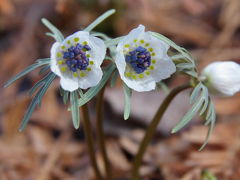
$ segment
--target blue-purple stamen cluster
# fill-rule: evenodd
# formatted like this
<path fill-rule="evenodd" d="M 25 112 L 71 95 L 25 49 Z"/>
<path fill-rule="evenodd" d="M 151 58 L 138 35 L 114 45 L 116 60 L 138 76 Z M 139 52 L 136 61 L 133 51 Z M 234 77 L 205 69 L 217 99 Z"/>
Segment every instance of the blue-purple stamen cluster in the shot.
<path fill-rule="evenodd" d="M 72 72 L 76 72 L 78 69 L 81 70 L 86 70 L 88 65 L 89 65 L 89 59 L 86 55 L 86 51 L 88 51 L 92 49 L 87 45 L 82 45 L 78 43 L 74 46 L 71 46 L 67 51 L 63 52 L 63 57 L 66 61 L 66 63 L 68 67 Z"/>
<path fill-rule="evenodd" d="M 151 64 L 151 55 L 149 51 L 147 51 L 147 49 L 141 46 L 138 46 L 137 48 L 132 51 L 128 52 L 130 53 L 125 56 L 125 58 L 126 62 L 130 64 L 134 71 L 138 74 L 143 73 Z"/>

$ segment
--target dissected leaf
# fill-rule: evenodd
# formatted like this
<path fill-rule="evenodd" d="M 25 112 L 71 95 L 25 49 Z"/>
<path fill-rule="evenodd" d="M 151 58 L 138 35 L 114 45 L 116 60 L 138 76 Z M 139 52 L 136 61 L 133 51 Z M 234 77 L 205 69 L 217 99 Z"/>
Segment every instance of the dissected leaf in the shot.
<path fill-rule="evenodd" d="M 177 125 L 173 128 L 172 133 L 175 133 L 182 129 L 185 125 L 189 123 L 200 109 L 204 101 L 203 93 L 202 93 L 197 101 L 196 101 L 192 107 L 182 119 Z"/>
<path fill-rule="evenodd" d="M 48 36 L 52 36 L 56 41 L 61 42 L 64 40 L 64 37 L 58 28 L 57 28 L 51 23 L 46 19 L 44 18 L 41 19 L 42 23 L 53 33 L 47 33 Z"/>
<path fill-rule="evenodd" d="M 29 91 L 29 95 L 32 96 L 37 89 L 38 88 L 41 86 L 47 81 L 51 78 L 52 74 L 52 72 L 49 73 L 42 79 L 37 82 Z"/>
<path fill-rule="evenodd" d="M 31 102 L 28 109 L 27 108 L 27 112 L 25 114 L 20 127 L 19 129 L 20 131 L 24 130 L 24 129 L 26 126 L 33 112 L 36 107 L 37 104 L 38 106 L 41 102 L 43 96 L 46 92 L 48 88 L 56 76 L 54 73 L 51 73 L 48 79 L 40 89 L 35 96 Z"/>
<path fill-rule="evenodd" d="M 6 88 L 7 87 L 17 80 L 29 73 L 39 67 L 44 65 L 49 64 L 50 60 L 50 58 L 43 58 L 45 59 L 41 59 L 37 60 L 37 62 L 31 65 L 26 68 L 21 72 L 15 76 L 5 83 L 4 87 Z"/>
<path fill-rule="evenodd" d="M 109 65 L 104 71 L 103 76 L 101 80 L 98 85 L 90 88 L 78 101 L 78 105 L 79 107 L 85 104 L 91 100 L 103 87 L 104 86 L 111 75 L 115 68 L 115 66 L 113 63 Z"/>

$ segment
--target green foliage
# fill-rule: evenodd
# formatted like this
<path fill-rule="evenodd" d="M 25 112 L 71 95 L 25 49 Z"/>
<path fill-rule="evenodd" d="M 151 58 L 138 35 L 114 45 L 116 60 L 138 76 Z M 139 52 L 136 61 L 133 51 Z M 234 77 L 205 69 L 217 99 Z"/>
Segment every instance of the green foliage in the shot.
<path fill-rule="evenodd" d="M 70 96 L 71 110 L 72 116 L 73 126 L 74 124 L 75 129 L 78 129 L 80 124 L 80 116 L 78 104 L 78 91 L 76 90 L 77 91 L 70 92 Z"/>
<path fill-rule="evenodd" d="M 49 64 L 50 60 L 50 58 L 46 58 L 42 59 L 38 59 L 35 64 L 33 64 L 29 66 L 21 72 L 15 76 L 5 83 L 4 87 L 6 88 L 7 87 L 17 80 L 29 73 L 39 67 L 44 65 Z"/>
<path fill-rule="evenodd" d="M 110 65 L 103 70 L 103 76 L 101 80 L 98 85 L 93 87 L 89 88 L 87 92 L 83 94 L 81 98 L 78 101 L 78 105 L 79 107 L 85 104 L 90 101 L 93 97 L 95 97 L 97 93 L 101 90 L 106 83 L 109 78 L 116 67 L 115 68 L 115 64 L 111 63 Z"/>
<path fill-rule="evenodd" d="M 116 10 L 114 9 L 110 9 L 112 10 L 109 10 L 100 16 L 93 22 L 87 27 L 83 30 L 86 31 L 88 31 L 89 32 L 95 28 L 95 27 L 101 23 L 107 18 L 116 12 Z"/>
<path fill-rule="evenodd" d="M 42 67 L 39 72 L 39 75 L 43 75 L 45 73 L 50 69 L 50 65 L 46 65 Z"/>
<path fill-rule="evenodd" d="M 115 71 L 114 72 L 111 79 L 110 83 L 110 87 L 114 87 L 116 84 L 117 79 L 119 74 L 117 70 Z"/>
<path fill-rule="evenodd" d="M 215 122 L 216 118 L 215 111 L 213 104 L 210 98 L 208 93 L 208 89 L 200 82 L 199 82 L 192 92 L 190 98 L 190 104 L 193 104 L 189 111 L 186 114 L 178 124 L 173 128 L 172 133 L 176 133 L 188 124 L 199 111 L 199 115 L 204 117 L 206 122 L 205 125 L 209 125 L 209 128 L 208 133 L 206 139 L 204 143 L 200 149 L 201 150 L 204 148 L 208 141 L 210 135 L 214 127 Z"/>
<path fill-rule="evenodd" d="M 44 78 L 44 82 L 43 80 L 41 84 L 40 82 L 38 86 L 39 88 L 42 84 L 42 86 L 37 93 L 31 102 L 26 113 L 25 114 L 23 119 L 19 130 L 22 131 L 26 126 L 31 116 L 37 105 L 39 105 L 40 106 L 43 95 L 45 94 L 48 88 L 54 79 L 55 79 L 56 75 L 54 73 L 50 73 Z"/>
<path fill-rule="evenodd" d="M 160 34 L 155 32 L 151 32 L 152 35 L 157 38 L 163 41 L 169 45 L 171 47 L 180 53 L 176 56 L 175 57 L 173 56 L 172 58 L 175 63 L 178 70 L 191 76 L 194 78 L 197 78 L 198 76 L 196 71 L 194 59 L 191 56 L 189 52 L 185 49 L 179 46 L 172 41 L 166 37 Z M 177 59 L 178 61 L 178 62 L 176 61 Z"/>
<path fill-rule="evenodd" d="M 45 34 L 52 37 L 58 42 L 62 42 L 64 39 L 64 37 L 59 29 L 57 28 L 50 22 L 48 20 L 44 18 L 41 19 L 41 20 L 44 25 L 51 31 L 51 33 L 47 33 Z"/>
<path fill-rule="evenodd" d="M 124 82 L 123 86 L 124 94 L 124 120 L 127 120 L 129 118 L 131 110 L 131 101 L 132 93 L 132 89 L 130 89 Z"/>

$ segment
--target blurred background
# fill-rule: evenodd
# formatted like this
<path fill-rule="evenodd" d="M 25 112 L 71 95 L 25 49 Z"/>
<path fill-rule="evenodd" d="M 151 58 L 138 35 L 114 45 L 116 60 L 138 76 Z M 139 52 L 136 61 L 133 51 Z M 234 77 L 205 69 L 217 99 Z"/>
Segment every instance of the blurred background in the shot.
<path fill-rule="evenodd" d="M 232 60 L 240 64 L 240 0 L 235 0 L 0 0 L 0 103 L 0 180 L 94 180 L 94 175 L 88 157 L 82 129 L 76 130 L 73 127 L 70 114 L 67 110 L 67 106 L 62 103 L 59 93 L 59 79 L 56 80 L 47 92 L 43 99 L 42 106 L 35 111 L 25 131 L 19 133 L 18 128 L 30 100 L 26 91 L 31 87 L 41 78 L 36 70 L 6 89 L 2 89 L 3 83 L 39 58 L 49 57 L 49 53 L 53 40 L 44 34 L 49 30 L 41 24 L 40 20 L 43 16 L 48 19 L 62 31 L 65 36 L 85 27 L 105 11 L 112 8 L 116 8 L 117 12 L 94 30 L 106 33 L 112 37 L 124 35 L 140 24 L 144 24 L 148 30 L 159 32 L 165 35 L 190 51 L 197 62 L 199 71 L 212 61 Z M 141 171 L 142 179 L 151 180 L 203 180 L 202 174 L 206 171 L 214 175 L 220 180 L 240 180 L 240 94 L 230 98 L 214 98 L 217 114 L 217 125 L 208 145 L 202 152 L 198 152 L 208 129 L 202 125 L 202 119 L 198 117 L 184 130 L 177 134 L 170 135 L 171 128 L 179 121 L 189 108 L 189 92 L 186 91 L 177 96 L 165 115 L 152 144 L 148 148 Z M 123 180 L 129 176 L 132 160 L 147 126 L 165 96 L 164 92 L 133 93 L 131 118 L 127 121 L 123 121 L 123 94 L 120 79 L 114 88 L 107 88 L 105 95 L 105 108 L 104 123 L 107 136 L 107 149 L 113 169 L 114 178 Z M 188 80 L 184 75 L 176 75 L 166 82 L 170 87 L 174 87 Z M 89 105 L 93 127 L 95 128 L 95 103 L 93 100 Z M 103 163 L 97 146 L 96 153 L 99 166 L 103 170 Z"/>

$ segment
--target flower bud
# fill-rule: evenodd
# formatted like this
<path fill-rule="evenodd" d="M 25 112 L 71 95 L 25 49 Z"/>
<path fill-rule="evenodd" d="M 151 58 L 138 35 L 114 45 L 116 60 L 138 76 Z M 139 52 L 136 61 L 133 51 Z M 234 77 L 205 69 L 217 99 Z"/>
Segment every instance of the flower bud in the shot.
<path fill-rule="evenodd" d="M 202 72 L 202 76 L 205 80 L 205 83 L 211 92 L 217 94 L 225 96 L 231 96 L 240 91 L 240 65 L 236 63 L 231 61 L 226 61 L 228 62 L 215 62 L 210 64 L 206 67 L 204 68 Z"/>

